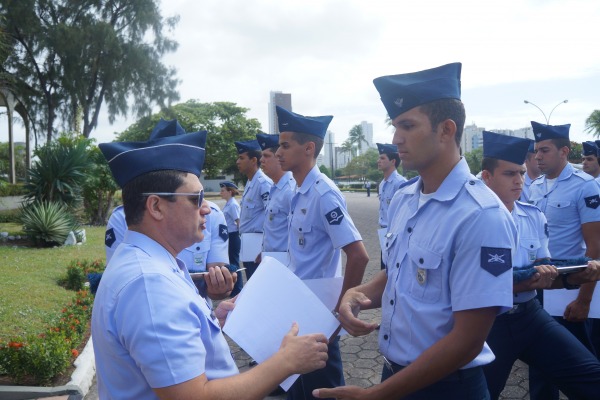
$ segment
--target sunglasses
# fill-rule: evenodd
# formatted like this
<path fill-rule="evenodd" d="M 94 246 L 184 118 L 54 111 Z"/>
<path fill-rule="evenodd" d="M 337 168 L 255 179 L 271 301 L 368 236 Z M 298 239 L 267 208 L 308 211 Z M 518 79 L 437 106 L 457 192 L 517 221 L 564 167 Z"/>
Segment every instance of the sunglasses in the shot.
<path fill-rule="evenodd" d="M 161 197 L 182 196 L 186 196 L 199 208 L 201 207 L 204 199 L 204 192 L 205 191 L 201 190 L 197 193 L 173 192 L 156 192 L 142 193 L 143 196 L 147 196 L 154 195 Z"/>

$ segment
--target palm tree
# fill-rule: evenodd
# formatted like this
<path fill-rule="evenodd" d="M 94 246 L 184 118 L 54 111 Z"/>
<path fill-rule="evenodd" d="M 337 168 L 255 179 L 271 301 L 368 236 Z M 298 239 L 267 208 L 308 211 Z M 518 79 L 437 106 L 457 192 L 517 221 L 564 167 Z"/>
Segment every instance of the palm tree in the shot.
<path fill-rule="evenodd" d="M 342 143 L 341 147 L 341 151 L 344 153 L 350 153 L 351 157 L 355 156 L 355 151 L 354 142 L 349 138 Z"/>
<path fill-rule="evenodd" d="M 354 125 L 349 132 L 349 139 L 352 144 L 356 144 L 358 148 L 358 154 L 362 154 L 362 144 L 363 142 L 367 144 L 368 146 L 368 142 L 366 139 L 362 129 L 361 125 Z"/>
<path fill-rule="evenodd" d="M 586 120 L 585 123 L 585 131 L 586 131 L 590 133 L 595 137 L 600 139 L 600 110 L 594 110 Z"/>

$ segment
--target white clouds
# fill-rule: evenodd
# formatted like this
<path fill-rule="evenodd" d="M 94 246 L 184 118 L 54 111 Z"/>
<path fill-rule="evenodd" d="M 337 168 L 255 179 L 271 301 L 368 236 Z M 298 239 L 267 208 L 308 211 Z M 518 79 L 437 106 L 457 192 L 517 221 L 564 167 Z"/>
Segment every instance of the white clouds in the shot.
<path fill-rule="evenodd" d="M 584 119 L 595 109 L 600 108 L 600 52 L 596 51 L 599 39 L 597 23 L 600 19 L 600 2 L 596 0 L 506 0 L 499 2 L 468 0 L 422 0 L 418 1 L 378 0 L 163 0 L 162 8 L 165 16 L 179 14 L 181 19 L 172 36 L 180 43 L 178 51 L 165 59 L 166 64 L 175 66 L 182 82 L 179 88 L 182 101 L 194 98 L 204 102 L 232 101 L 251 109 L 249 115 L 258 119 L 266 130 L 268 125 L 267 108 L 269 90 L 279 90 L 291 93 L 294 110 L 307 115 L 331 114 L 335 116 L 331 125 L 338 141 L 343 141 L 351 127 L 363 120 L 373 122 L 375 141 L 391 141 L 391 133 L 385 125 L 385 111 L 372 84 L 373 77 L 413 71 L 456 61 L 463 62 L 463 96 L 468 112 L 467 121 L 489 129 L 525 127 L 531 119 L 543 121 L 541 112 L 522 102 L 527 99 L 537 104 L 546 112 L 563 99 L 570 99 L 553 112 L 551 123 L 572 123 L 572 139 L 581 141 Z M 131 118 L 112 127 L 104 120 L 92 135 L 101 141 L 112 140 L 114 131 L 122 130 L 135 120 Z"/>

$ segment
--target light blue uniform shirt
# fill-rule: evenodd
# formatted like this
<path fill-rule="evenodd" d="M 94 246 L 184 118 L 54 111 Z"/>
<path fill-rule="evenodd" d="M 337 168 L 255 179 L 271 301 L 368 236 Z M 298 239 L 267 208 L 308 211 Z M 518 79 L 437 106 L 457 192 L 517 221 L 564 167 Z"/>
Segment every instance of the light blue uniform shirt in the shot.
<path fill-rule="evenodd" d="M 265 211 L 268 200 L 270 189 L 273 183 L 271 179 L 269 178 L 259 169 L 251 180 L 247 181 L 241 201 L 240 208 L 241 206 L 240 224 L 239 231 L 242 233 L 262 233 L 265 219 Z"/>
<path fill-rule="evenodd" d="M 263 240 L 263 252 L 286 252 L 288 244 L 288 224 L 287 220 L 290 212 L 291 200 L 296 184 L 291 171 L 287 171 L 276 184 L 274 183 L 271 188 L 266 209 Z"/>
<path fill-rule="evenodd" d="M 380 204 L 379 211 L 379 224 L 380 228 L 384 228 L 388 226 L 388 209 L 392 199 L 394 195 L 402 183 L 406 182 L 406 179 L 397 172 L 397 170 L 394 170 L 387 179 L 382 180 L 379 186 L 379 200 Z"/>
<path fill-rule="evenodd" d="M 454 312 L 485 307 L 499 307 L 502 313 L 513 306 L 512 281 L 512 250 L 515 246 L 517 235 L 516 228 L 508 211 L 495 195 L 479 180 L 470 173 L 466 160 L 462 157 L 432 197 L 418 209 L 422 182 L 420 177 L 409 181 L 399 189 L 390 206 L 389 213 L 387 282 L 382 298 L 382 318 L 379 336 L 380 350 L 385 357 L 398 364 L 406 366 L 413 362 L 426 350 L 447 335 L 454 326 Z M 490 363 L 495 357 L 486 343 L 481 352 L 463 368 L 469 368 Z"/>
<path fill-rule="evenodd" d="M 585 256 L 586 248 L 581 229 L 581 224 L 600 221 L 600 187 L 589 174 L 574 168 L 571 164 L 567 164 L 556 180 L 554 185 L 548 192 L 545 175 L 533 181 L 530 190 L 530 201 L 540 209 L 546 216 L 548 223 L 550 241 L 548 246 L 553 259 L 573 259 Z"/>
<path fill-rule="evenodd" d="M 183 383 L 204 373 L 209 380 L 236 375 L 238 371 L 217 320 L 213 316 L 205 300 L 199 296 L 192 282 L 184 263 L 170 255 L 165 248 L 145 235 L 127 230 L 124 240 L 115 252 L 103 275 L 95 299 L 92 318 L 92 328 L 99 395 L 100 399 L 158 399 L 152 389 Z"/>
<path fill-rule="evenodd" d="M 234 232 L 238 232 L 238 226 L 235 221 L 240 219 L 240 207 L 236 199 L 232 196 L 226 203 L 223 209 L 223 212 L 225 217 L 227 228 L 230 233 Z"/>
<path fill-rule="evenodd" d="M 204 232 L 204 239 L 200 242 L 188 247 L 180 252 L 177 257 L 185 263 L 189 271 L 196 272 L 206 271 L 206 265 L 209 263 L 222 263 L 229 264 L 228 249 L 228 231 L 224 214 L 215 203 L 208 201 L 207 202 L 211 210 L 210 214 L 206 215 L 206 229 Z"/>
<path fill-rule="evenodd" d="M 529 177 L 530 176 L 526 173 L 524 177 L 524 182 L 520 199 L 523 202 L 530 203 L 529 196 L 530 198 L 530 189 L 531 183 L 534 181 Z"/>
<path fill-rule="evenodd" d="M 224 215 L 215 203 L 207 201 L 211 209 L 211 213 L 205 216 L 207 229 L 204 232 L 204 237 L 203 241 L 195 244 L 183 250 L 178 256 L 187 265 L 189 270 L 197 272 L 206 270 L 206 264 L 216 262 L 229 263 L 228 254 L 228 239 L 227 228 Z M 114 210 L 109 219 L 105 236 L 105 247 L 107 263 L 111 260 L 115 250 L 122 241 L 125 233 L 127 230 L 127 225 L 123 206 L 118 206 Z"/>
<path fill-rule="evenodd" d="M 291 211 L 289 219 L 289 244 L 290 268 L 300 279 L 311 279 L 342 276 L 340 266 L 340 248 L 362 239 L 347 210 L 345 199 L 334 183 L 328 178 L 315 166 L 308 174 L 301 186 L 296 188 L 291 204 Z"/>
<path fill-rule="evenodd" d="M 551 257 L 548 248 L 548 228 L 546 219 L 544 215 L 537 207 L 522 202 L 516 201 L 511 214 L 517 228 L 518 236 L 518 240 L 514 257 L 514 266 L 515 268 L 528 266 L 538 259 Z M 514 303 L 522 303 L 528 301 L 536 297 L 536 289 L 531 291 L 518 293 L 514 294 Z"/>
<path fill-rule="evenodd" d="M 124 212 L 124 208 L 121 204 L 114 209 L 109 218 L 105 234 L 105 246 L 106 262 L 108 263 L 117 247 L 122 241 L 126 231 L 127 231 L 127 226 Z"/>
<path fill-rule="evenodd" d="M 600 185 L 600 176 L 599 176 L 595 178 L 596 182 Z"/>

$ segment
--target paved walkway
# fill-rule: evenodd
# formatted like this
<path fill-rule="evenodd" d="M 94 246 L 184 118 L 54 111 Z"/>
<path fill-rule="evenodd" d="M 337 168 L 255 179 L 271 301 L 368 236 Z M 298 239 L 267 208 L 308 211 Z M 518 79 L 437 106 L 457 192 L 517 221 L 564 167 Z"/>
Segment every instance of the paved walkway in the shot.
<path fill-rule="evenodd" d="M 344 364 L 344 371 L 347 384 L 369 387 L 380 382 L 383 360 L 378 350 L 377 331 L 363 337 L 346 336 L 341 339 L 341 351 Z M 380 260 L 378 240 L 376 232 L 377 226 L 378 199 L 376 195 L 367 198 L 365 193 L 347 193 L 346 197 L 350 213 L 363 238 L 371 259 L 368 265 L 364 280 L 368 280 L 379 270 Z M 528 366 L 518 361 L 513 368 L 505 389 L 500 398 L 505 400 L 514 399 L 529 399 Z M 234 343 L 229 340 L 236 363 L 242 372 L 248 368 L 249 356 Z M 378 321 L 380 317 L 380 310 L 371 310 L 361 313 L 361 317 L 367 320 Z M 98 396 L 94 385 L 85 400 L 97 400 Z M 267 399 L 284 399 L 285 396 L 267 397 Z M 222 201 L 213 199 L 219 206 L 223 206 Z"/>

